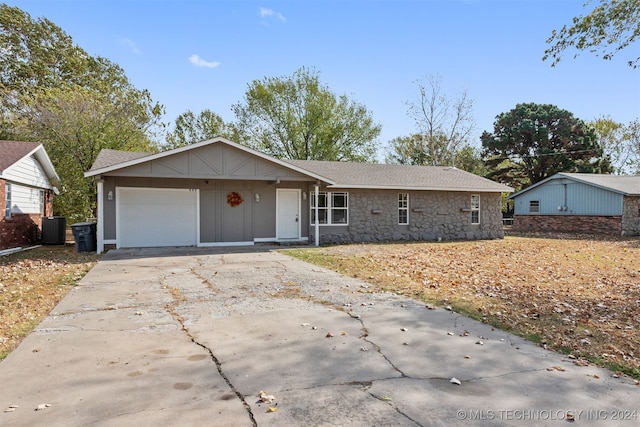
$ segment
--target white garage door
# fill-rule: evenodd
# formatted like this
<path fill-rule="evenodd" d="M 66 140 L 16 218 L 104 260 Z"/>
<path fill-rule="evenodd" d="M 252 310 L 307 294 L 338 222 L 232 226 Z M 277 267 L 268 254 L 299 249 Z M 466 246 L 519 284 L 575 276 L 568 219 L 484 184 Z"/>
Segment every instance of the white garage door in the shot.
<path fill-rule="evenodd" d="M 116 195 L 117 206 L 116 219 L 116 228 L 118 247 L 150 247 L 173 246 L 191 246 L 197 244 L 197 191 L 181 189 L 130 188 L 117 188 Z"/>

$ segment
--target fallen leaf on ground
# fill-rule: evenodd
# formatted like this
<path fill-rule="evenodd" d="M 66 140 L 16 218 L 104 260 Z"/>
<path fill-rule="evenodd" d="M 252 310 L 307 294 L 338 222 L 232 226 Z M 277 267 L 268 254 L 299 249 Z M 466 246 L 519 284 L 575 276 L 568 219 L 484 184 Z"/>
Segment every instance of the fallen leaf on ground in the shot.
<path fill-rule="evenodd" d="M 275 399 L 276 398 L 272 395 L 270 395 L 263 391 L 260 391 L 258 395 L 260 401 L 264 403 L 272 403 Z"/>

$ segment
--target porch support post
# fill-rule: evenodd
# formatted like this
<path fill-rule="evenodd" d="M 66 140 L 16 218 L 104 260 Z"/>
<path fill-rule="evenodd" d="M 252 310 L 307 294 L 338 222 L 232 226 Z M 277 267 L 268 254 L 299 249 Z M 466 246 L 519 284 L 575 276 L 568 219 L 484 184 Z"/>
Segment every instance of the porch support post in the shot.
<path fill-rule="evenodd" d="M 104 222 L 104 201 L 103 180 L 98 178 L 97 183 L 97 213 L 96 236 L 97 241 L 96 244 L 96 253 L 99 254 L 103 252 L 104 246 L 104 234 L 103 230 Z"/>
<path fill-rule="evenodd" d="M 316 247 L 319 246 L 319 229 L 320 231 L 319 222 L 318 212 L 319 198 L 319 186 L 317 182 L 314 186 L 314 197 L 315 215 L 314 228 L 315 226 L 314 238 L 315 242 L 314 242 Z"/>

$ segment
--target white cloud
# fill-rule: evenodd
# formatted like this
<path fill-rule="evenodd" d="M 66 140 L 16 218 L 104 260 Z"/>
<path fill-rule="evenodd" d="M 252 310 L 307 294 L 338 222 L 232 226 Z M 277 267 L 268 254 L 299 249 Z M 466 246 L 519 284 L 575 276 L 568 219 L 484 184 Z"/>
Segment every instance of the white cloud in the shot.
<path fill-rule="evenodd" d="M 121 38 L 121 45 L 122 45 L 130 49 L 132 53 L 136 54 L 140 54 L 142 52 L 141 51 L 133 41 L 127 38 L 123 38 L 122 40 Z"/>
<path fill-rule="evenodd" d="M 196 54 L 194 54 L 189 57 L 189 62 L 197 67 L 213 68 L 217 68 L 220 64 L 219 62 L 210 62 L 205 60 L 201 58 Z"/>
<path fill-rule="evenodd" d="M 280 13 L 279 12 L 275 12 L 272 10 L 268 8 L 260 7 L 260 11 L 259 13 L 262 18 L 265 18 L 274 17 L 278 19 L 282 22 L 286 22 L 286 18 Z"/>

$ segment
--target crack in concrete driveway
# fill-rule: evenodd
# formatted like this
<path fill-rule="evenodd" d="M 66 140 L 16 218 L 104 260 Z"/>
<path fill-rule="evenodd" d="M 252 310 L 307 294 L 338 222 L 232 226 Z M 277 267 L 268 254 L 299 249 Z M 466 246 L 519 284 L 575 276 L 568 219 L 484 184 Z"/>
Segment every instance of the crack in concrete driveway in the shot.
<path fill-rule="evenodd" d="M 0 413 L 0 424 L 61 426 L 98 424 L 107 426 L 128 424 L 253 426 L 310 425 L 468 426 L 473 424 L 530 426 L 554 423 L 543 414 L 617 409 L 635 411 L 637 388 L 628 378 L 614 378 L 604 369 L 574 365 L 570 359 L 447 310 L 427 309 L 423 304 L 395 294 L 372 292 L 366 283 L 310 265 L 266 248 L 208 249 L 182 248 L 117 250 L 109 252 L 27 339 L 0 366 L 0 407 L 19 406 L 12 412 Z M 528 419 L 513 419 L 513 414 L 537 410 Z M 257 398 L 262 390 L 276 399 L 267 403 Z M 599 425 L 601 420 L 579 419 L 580 425 Z M 32 411 L 41 403 L 53 403 L 43 411 Z M 449 382 L 455 376 L 461 385 Z"/>

